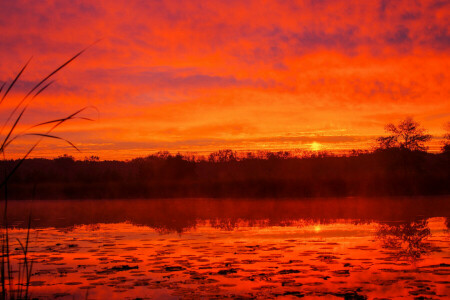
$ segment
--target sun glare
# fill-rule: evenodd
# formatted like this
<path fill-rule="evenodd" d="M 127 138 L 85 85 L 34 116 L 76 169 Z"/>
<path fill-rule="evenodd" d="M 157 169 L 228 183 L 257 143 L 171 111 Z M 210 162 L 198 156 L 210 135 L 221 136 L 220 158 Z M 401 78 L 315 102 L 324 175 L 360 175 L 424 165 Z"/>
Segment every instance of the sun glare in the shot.
<path fill-rule="evenodd" d="M 313 142 L 310 146 L 310 149 L 313 151 L 318 151 L 322 149 L 323 145 L 317 142 Z"/>

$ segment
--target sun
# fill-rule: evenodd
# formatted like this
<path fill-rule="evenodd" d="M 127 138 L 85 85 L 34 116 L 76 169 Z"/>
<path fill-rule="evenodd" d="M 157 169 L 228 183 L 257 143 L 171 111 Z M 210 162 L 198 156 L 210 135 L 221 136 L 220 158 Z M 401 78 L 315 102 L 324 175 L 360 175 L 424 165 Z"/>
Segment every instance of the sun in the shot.
<path fill-rule="evenodd" d="M 310 146 L 310 149 L 313 151 L 318 151 L 322 149 L 323 145 L 319 143 L 314 141 Z"/>

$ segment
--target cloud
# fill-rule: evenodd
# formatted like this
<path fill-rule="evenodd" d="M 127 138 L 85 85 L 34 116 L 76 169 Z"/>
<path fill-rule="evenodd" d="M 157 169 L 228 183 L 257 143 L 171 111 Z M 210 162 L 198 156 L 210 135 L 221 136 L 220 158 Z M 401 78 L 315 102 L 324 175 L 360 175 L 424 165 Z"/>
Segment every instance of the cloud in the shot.
<path fill-rule="evenodd" d="M 55 84 L 39 97 L 25 121 L 31 123 L 91 104 L 96 105 L 101 112 L 103 125 L 94 125 L 94 135 L 107 139 L 123 148 L 133 146 L 119 143 L 123 136 L 131 136 L 138 143 L 157 134 L 155 147 L 175 147 L 179 141 L 198 141 L 191 145 L 205 145 L 219 139 L 217 146 L 261 147 L 270 141 L 257 141 L 262 137 L 272 138 L 271 146 L 293 147 L 297 141 L 279 138 L 297 132 L 313 131 L 330 125 L 330 130 L 343 130 L 357 136 L 368 136 L 375 133 L 374 124 L 380 124 L 382 120 L 370 117 L 387 111 L 393 116 L 418 115 L 432 131 L 441 128 L 443 118 L 425 118 L 441 113 L 445 115 L 450 111 L 448 78 L 450 38 L 448 24 L 450 5 L 449 1 L 387 1 L 309 0 L 287 1 L 205 1 L 145 0 L 95 1 L 44 1 L 34 2 L 18 0 L 4 2 L 0 11 L 0 25 L 2 29 L 0 80 L 10 82 L 24 63 L 33 55 L 33 61 L 10 96 L 17 97 L 77 52 L 99 38 L 104 39 L 57 74 Z M 114 135 L 108 128 L 117 128 L 124 124 L 132 124 L 138 133 L 129 128 Z M 86 127 L 71 127 L 73 137 L 83 138 Z M 164 143 L 161 137 L 165 131 L 168 135 Z M 345 143 L 360 143 L 356 138 Z M 324 141 L 330 145 L 338 141 Z M 186 148 L 190 143 L 180 142 Z M 236 144 L 239 137 L 243 143 Z M 382 125 L 377 132 L 382 133 Z"/>
<path fill-rule="evenodd" d="M 88 75 L 88 80 L 94 80 L 98 78 L 105 84 L 119 84 L 139 86 L 144 85 L 153 89 L 179 89 L 194 88 L 192 89 L 202 88 L 206 89 L 239 87 L 260 88 L 264 89 L 276 84 L 272 81 L 265 81 L 261 79 L 244 78 L 240 79 L 233 76 L 225 76 L 202 74 L 200 70 L 195 70 L 195 68 L 182 68 L 158 67 L 154 68 L 150 67 L 143 71 L 128 68 L 101 70 L 91 70 Z"/>

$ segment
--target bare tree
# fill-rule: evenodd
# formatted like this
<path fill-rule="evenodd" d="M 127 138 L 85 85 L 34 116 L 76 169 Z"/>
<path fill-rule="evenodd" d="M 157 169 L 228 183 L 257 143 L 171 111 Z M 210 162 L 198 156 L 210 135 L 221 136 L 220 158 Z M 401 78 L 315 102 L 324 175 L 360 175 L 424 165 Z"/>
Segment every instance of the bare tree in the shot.
<path fill-rule="evenodd" d="M 450 153 L 450 122 L 447 122 L 445 126 L 445 128 L 447 132 L 444 136 L 444 139 L 442 148 L 442 152 L 445 153 Z"/>
<path fill-rule="evenodd" d="M 431 139 L 431 135 L 427 134 L 425 129 L 421 127 L 419 123 L 415 121 L 410 117 L 407 117 L 396 125 L 390 123 L 386 125 L 385 130 L 391 135 L 377 138 L 377 143 L 378 141 L 380 149 L 398 148 L 407 149 L 412 151 L 416 150 L 420 151 L 424 151 L 428 148 L 424 144 Z"/>

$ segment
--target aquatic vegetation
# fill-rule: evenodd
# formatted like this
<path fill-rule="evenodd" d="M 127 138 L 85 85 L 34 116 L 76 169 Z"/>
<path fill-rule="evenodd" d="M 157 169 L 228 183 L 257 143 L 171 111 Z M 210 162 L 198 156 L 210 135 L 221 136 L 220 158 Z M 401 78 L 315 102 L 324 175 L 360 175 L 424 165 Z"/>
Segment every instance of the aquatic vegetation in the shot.
<path fill-rule="evenodd" d="M 388 251 L 384 246 L 384 241 L 376 235 L 377 229 L 384 224 L 367 220 L 312 221 L 293 219 L 292 225 L 285 226 L 275 223 L 261 227 L 250 225 L 244 217 L 235 229 L 213 228 L 208 221 L 198 223 L 181 234 L 173 230 L 163 234 L 152 226 L 135 225 L 127 222 L 98 224 L 95 230 L 89 225 L 55 228 L 56 223 L 46 223 L 48 227 L 32 229 L 41 232 L 40 242 L 32 246 L 32 257 L 35 261 L 33 285 L 33 296 L 40 298 L 51 298 L 65 293 L 76 299 L 83 298 L 88 289 L 91 299 L 103 299 L 107 294 L 109 299 L 139 298 L 228 299 L 271 299 L 284 296 L 317 298 L 322 297 L 340 297 L 348 299 L 405 298 L 416 296 L 444 299 L 448 291 L 449 260 L 448 253 L 449 247 L 444 218 L 435 217 L 422 221 L 426 228 L 433 228 L 430 251 L 417 257 L 414 264 L 398 259 L 396 252 Z M 15 229 L 11 234 L 20 237 L 25 235 L 24 229 Z M 414 239 L 415 233 L 407 230 L 401 233 L 406 239 L 410 233 Z M 171 215 L 162 218 L 169 224 Z M 78 247 L 70 247 L 76 239 Z"/>

